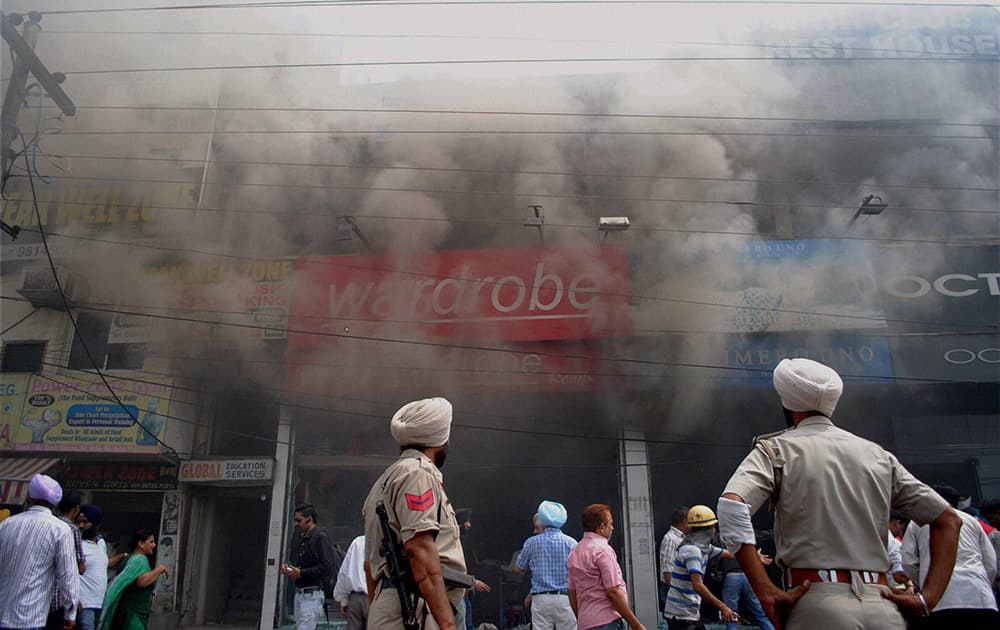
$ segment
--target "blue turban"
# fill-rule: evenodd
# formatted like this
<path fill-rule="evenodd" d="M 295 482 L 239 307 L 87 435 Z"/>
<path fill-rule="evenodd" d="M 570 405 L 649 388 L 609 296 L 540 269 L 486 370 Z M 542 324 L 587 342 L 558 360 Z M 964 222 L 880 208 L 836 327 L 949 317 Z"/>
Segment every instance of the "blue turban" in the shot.
<path fill-rule="evenodd" d="M 80 506 L 80 512 L 95 526 L 100 525 L 103 519 L 103 512 L 95 505 L 87 503 Z"/>
<path fill-rule="evenodd" d="M 539 505 L 537 509 L 537 513 L 543 526 L 561 528 L 565 523 L 567 519 L 567 512 L 564 506 L 558 502 L 543 500 Z"/>

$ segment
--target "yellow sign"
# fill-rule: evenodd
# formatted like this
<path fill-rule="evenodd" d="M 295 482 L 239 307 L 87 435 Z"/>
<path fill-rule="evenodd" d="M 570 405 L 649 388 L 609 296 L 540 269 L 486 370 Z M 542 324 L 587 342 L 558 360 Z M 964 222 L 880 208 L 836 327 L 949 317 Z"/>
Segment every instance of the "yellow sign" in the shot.
<path fill-rule="evenodd" d="M 113 225 L 149 223 L 158 219 L 160 208 L 168 208 L 174 213 L 188 209 L 193 213 L 195 209 L 191 207 L 197 190 L 193 184 L 168 183 L 139 189 L 133 186 L 121 186 L 65 189 L 53 191 L 45 190 L 39 191 L 38 212 L 43 226 L 62 226 L 70 224 Z M 3 205 L 2 219 L 9 224 L 30 227 L 37 226 L 39 222 L 29 190 L 16 190 L 18 198 L 6 200 Z"/>
<path fill-rule="evenodd" d="M 2 373 L 0 377 L 0 451 L 14 449 L 15 434 L 22 411 L 31 375 L 24 374 Z"/>
<path fill-rule="evenodd" d="M 99 380 L 90 381 L 61 376 L 52 378 L 35 375 L 31 379 L 17 426 L 15 450 L 43 452 L 84 452 L 159 453 L 168 415 L 171 389 L 169 379 L 147 384 L 109 378 L 109 383 L 125 407 L 114 402 L 106 386 Z"/>

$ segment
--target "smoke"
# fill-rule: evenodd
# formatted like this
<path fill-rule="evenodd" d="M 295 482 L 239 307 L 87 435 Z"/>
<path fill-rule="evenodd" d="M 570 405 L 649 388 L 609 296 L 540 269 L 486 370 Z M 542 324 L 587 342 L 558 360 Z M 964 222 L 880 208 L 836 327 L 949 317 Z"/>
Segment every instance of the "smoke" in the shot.
<path fill-rule="evenodd" d="M 56 257 L 85 280 L 88 302 L 161 316 L 115 323 L 112 330 L 145 346 L 146 361 L 137 379 L 164 373 L 216 405 L 171 407 L 173 414 L 220 418 L 217 441 L 256 432 L 262 453 L 273 447 L 276 413 L 256 402 L 282 400 L 296 420 L 298 456 L 343 456 L 354 468 L 303 471 L 337 540 L 349 540 L 358 529 L 357 510 L 380 457 L 394 455 L 385 421 L 399 405 L 417 396 L 448 395 L 456 405 L 453 453 L 445 471 L 453 501 L 474 508 L 482 573 L 493 587 L 540 499 L 561 500 L 571 512 L 569 534 L 578 535 L 575 515 L 589 502 L 609 502 L 618 513 L 618 436 L 626 429 L 646 433 L 655 478 L 683 478 L 690 483 L 656 485 L 657 517 L 671 504 L 711 502 L 751 435 L 782 428 L 778 402 L 767 388 L 768 367 L 783 353 L 811 353 L 822 361 L 845 352 L 839 333 L 868 353 L 890 326 L 879 304 L 870 262 L 921 241 L 998 239 L 996 14 L 962 8 L 704 7 L 517 7 L 394 7 L 391 20 L 368 7 L 146 14 L 46 17 L 38 51 L 52 70 L 444 59 L 748 57 L 744 60 L 281 68 L 68 76 L 65 89 L 82 108 L 72 120 L 42 119 L 42 135 L 38 169 L 54 181 L 39 186 Z M 429 252 L 517 250 L 556 250 L 566 268 L 587 274 L 617 298 L 592 310 L 582 339 L 530 342 L 497 325 L 436 330 L 412 299 L 418 283 L 462 273 L 428 264 Z M 335 256 L 338 276 L 370 281 L 376 265 L 387 280 L 382 321 L 347 316 L 306 321 L 311 333 L 297 336 L 283 317 L 294 294 L 329 300 L 329 283 L 304 281 L 302 257 Z M 885 213 L 848 222 L 868 194 L 887 202 Z M 596 227 L 603 216 L 629 216 L 631 229 L 603 234 Z M 31 227 L 24 203 L 4 202 L 4 220 Z M 603 254 L 621 249 L 628 258 L 627 280 L 620 280 Z M 127 35 L 142 30 L 258 33 L 237 35 Z M 38 112 L 26 107 L 20 121 L 30 138 Z M 523 224 L 535 204 L 544 216 L 542 228 Z M 614 334 L 623 302 L 629 309 L 628 327 Z M 870 418 L 893 415 L 866 399 Z M 23 178 L 7 190 L 27 198 Z M 926 247 L 929 269 L 942 248 Z M 107 36 L 57 33 L 105 29 Z M 57 221 L 60 207 L 80 212 Z"/>

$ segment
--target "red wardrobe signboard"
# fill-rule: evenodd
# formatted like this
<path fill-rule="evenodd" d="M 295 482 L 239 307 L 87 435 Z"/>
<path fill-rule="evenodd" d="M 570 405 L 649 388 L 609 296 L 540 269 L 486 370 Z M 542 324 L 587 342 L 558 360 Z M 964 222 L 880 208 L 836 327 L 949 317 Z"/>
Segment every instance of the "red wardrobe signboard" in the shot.
<path fill-rule="evenodd" d="M 587 249 L 507 249 L 448 251 L 394 257 L 374 256 L 344 256 L 300 257 L 296 264 L 295 287 L 290 316 L 290 347 L 307 348 L 325 344 L 324 337 L 355 336 L 389 331 L 408 337 L 480 339 L 495 341 L 539 341 L 598 338 L 626 334 L 629 327 L 629 285 L 626 253 L 623 249 L 606 247 Z"/>

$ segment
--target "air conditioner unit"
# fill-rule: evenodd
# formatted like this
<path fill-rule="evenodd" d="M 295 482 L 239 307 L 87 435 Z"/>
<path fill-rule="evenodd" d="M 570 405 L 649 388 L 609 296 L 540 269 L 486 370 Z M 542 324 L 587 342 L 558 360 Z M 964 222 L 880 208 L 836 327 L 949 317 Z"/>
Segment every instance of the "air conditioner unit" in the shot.
<path fill-rule="evenodd" d="M 36 307 L 48 307 L 63 308 L 63 302 L 59 294 L 59 290 L 51 268 L 47 266 L 32 266 L 23 269 L 20 287 L 16 290 Z M 66 294 L 67 300 L 71 302 L 79 298 L 81 283 L 77 275 L 64 267 L 56 266 L 56 271 L 61 285 Z"/>

